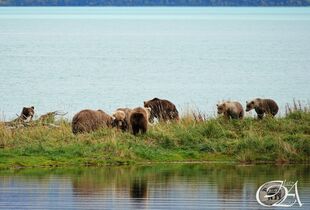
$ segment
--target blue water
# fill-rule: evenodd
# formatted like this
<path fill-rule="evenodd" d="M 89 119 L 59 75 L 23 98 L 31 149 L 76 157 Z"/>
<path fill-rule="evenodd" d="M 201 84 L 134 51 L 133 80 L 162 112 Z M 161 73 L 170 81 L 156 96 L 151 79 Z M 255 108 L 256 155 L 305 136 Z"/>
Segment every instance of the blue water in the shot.
<path fill-rule="evenodd" d="M 310 186 L 309 165 L 283 165 L 279 166 L 271 165 L 233 165 L 209 163 L 210 164 L 172 164 L 157 166 L 115 167 L 59 169 L 32 169 L 0 171 L 0 209 L 82 209 L 151 209 L 186 209 L 190 210 L 195 209 L 291 209 L 299 210 L 309 209 L 310 201 Z M 297 189 L 302 205 L 301 209 L 297 203 L 292 208 L 263 208 L 256 200 L 256 192 L 261 185 L 271 180 L 281 180 L 294 183 L 298 181 Z"/>
<path fill-rule="evenodd" d="M 0 8 L 0 88 L 1 92 L 0 109 L 0 119 L 10 119 L 20 112 L 22 106 L 34 105 L 38 115 L 50 111 L 59 110 L 68 111 L 68 118 L 83 108 L 101 108 L 109 113 L 119 107 L 133 107 L 142 105 L 143 101 L 154 97 L 167 98 L 174 102 L 182 112 L 189 106 L 198 108 L 210 115 L 214 114 L 216 102 L 225 99 L 238 100 L 245 104 L 246 100 L 256 97 L 274 98 L 283 110 L 286 103 L 296 98 L 308 104 L 310 97 L 310 8 L 96 8 L 43 8 Z"/>

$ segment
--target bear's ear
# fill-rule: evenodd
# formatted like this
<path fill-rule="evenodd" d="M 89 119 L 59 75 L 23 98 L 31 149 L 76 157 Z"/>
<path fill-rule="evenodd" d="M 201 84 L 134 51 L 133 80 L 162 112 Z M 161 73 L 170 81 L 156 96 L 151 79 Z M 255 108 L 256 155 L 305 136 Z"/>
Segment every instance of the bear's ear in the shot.
<path fill-rule="evenodd" d="M 143 105 L 146 105 L 146 101 L 142 102 L 145 104 Z"/>
<path fill-rule="evenodd" d="M 30 106 L 32 107 L 30 108 L 34 110 L 34 106 Z"/>
<path fill-rule="evenodd" d="M 220 104 L 216 104 L 217 108 L 219 105 Z"/>

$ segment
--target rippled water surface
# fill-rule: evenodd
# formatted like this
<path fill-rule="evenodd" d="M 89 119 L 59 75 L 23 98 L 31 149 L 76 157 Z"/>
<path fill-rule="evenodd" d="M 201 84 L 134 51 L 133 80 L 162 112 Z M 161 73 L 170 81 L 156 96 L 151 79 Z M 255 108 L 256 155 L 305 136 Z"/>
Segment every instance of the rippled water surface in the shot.
<path fill-rule="evenodd" d="M 255 194 L 260 185 L 268 181 L 275 180 L 298 181 L 298 190 L 303 207 L 295 206 L 289 209 L 309 209 L 310 203 L 310 182 L 309 165 L 299 165 L 279 166 L 267 165 L 245 166 L 222 164 L 167 164 L 169 165 L 129 167 L 121 167 L 60 169 L 30 169 L 11 171 L 0 171 L 0 209 L 211 209 L 259 209 L 263 208 L 256 201 Z"/>
<path fill-rule="evenodd" d="M 68 111 L 70 116 L 84 108 L 102 109 L 110 112 L 119 107 L 133 107 L 142 105 L 143 101 L 154 97 L 169 98 L 181 109 L 190 104 L 210 114 L 214 114 L 215 105 L 219 100 L 226 99 L 239 100 L 244 104 L 246 100 L 256 97 L 270 97 L 278 101 L 282 110 L 285 104 L 293 99 L 309 100 L 310 88 L 310 8 L 86 8 L 0 8 L 0 84 L 1 96 L 0 105 L 1 119 L 12 119 L 25 105 L 35 105 L 38 114 L 56 110 Z"/>

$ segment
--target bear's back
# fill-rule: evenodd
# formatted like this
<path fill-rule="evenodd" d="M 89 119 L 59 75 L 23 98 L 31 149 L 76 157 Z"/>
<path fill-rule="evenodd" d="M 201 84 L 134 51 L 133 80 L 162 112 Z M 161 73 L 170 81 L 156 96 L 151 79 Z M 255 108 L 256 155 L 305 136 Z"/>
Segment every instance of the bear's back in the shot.
<path fill-rule="evenodd" d="M 101 110 L 94 110 L 86 109 L 79 112 L 73 117 L 72 124 L 72 129 L 73 133 L 84 132 L 88 132 L 93 131 L 103 126 L 109 126 L 112 121 L 112 117 L 107 114 Z"/>
<path fill-rule="evenodd" d="M 264 103 L 266 107 L 265 107 L 267 111 L 274 115 L 277 114 L 277 113 L 279 109 L 279 108 L 276 102 L 272 99 L 264 99 Z"/>

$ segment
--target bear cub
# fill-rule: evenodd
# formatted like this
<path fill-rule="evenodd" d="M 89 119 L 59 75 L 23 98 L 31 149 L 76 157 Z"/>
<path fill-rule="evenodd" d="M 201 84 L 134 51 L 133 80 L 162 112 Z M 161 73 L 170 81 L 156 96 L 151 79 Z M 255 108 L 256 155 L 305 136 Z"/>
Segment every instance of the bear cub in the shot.
<path fill-rule="evenodd" d="M 218 114 L 223 114 L 226 118 L 231 119 L 242 119 L 244 116 L 244 110 L 242 106 L 239 102 L 235 102 L 228 101 L 218 104 L 217 105 Z"/>
<path fill-rule="evenodd" d="M 130 115 L 129 120 L 131 129 L 133 134 L 136 135 L 140 132 L 142 133 L 146 133 L 148 126 L 150 115 L 151 110 L 152 109 L 148 108 L 136 107 L 138 108 L 134 108 L 130 113 Z"/>
<path fill-rule="evenodd" d="M 279 108 L 277 104 L 274 100 L 270 99 L 263 99 L 257 98 L 245 103 L 246 104 L 246 110 L 247 112 L 253 109 L 255 109 L 256 113 L 257 113 L 258 119 L 263 119 L 264 115 L 269 115 L 273 117 L 278 113 Z"/>

